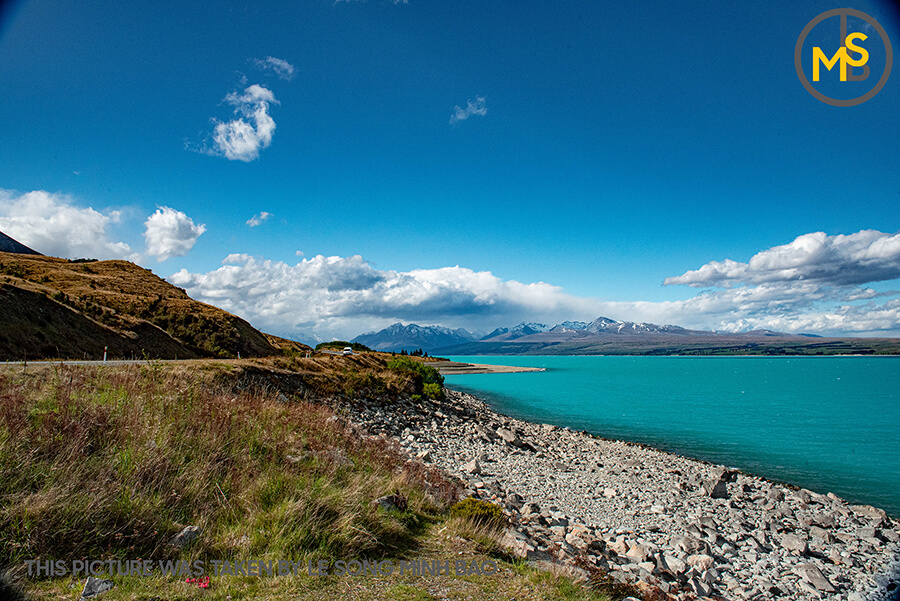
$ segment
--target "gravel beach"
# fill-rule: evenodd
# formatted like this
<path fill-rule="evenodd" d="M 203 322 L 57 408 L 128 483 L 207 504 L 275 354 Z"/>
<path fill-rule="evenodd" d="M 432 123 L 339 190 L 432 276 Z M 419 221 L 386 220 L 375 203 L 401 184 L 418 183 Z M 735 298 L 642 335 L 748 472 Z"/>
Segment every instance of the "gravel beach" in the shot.
<path fill-rule="evenodd" d="M 464 481 L 468 494 L 500 504 L 508 511 L 511 525 L 502 541 L 517 555 L 538 564 L 555 563 L 585 577 L 588 573 L 575 565 L 601 571 L 618 580 L 634 584 L 647 593 L 674 599 L 835 599 L 857 601 L 896 599 L 900 549 L 900 526 L 882 510 L 869 506 L 853 506 L 833 494 L 821 494 L 769 481 L 734 470 L 631 443 L 603 439 L 557 426 L 524 422 L 494 412 L 480 398 L 448 389 L 446 401 L 407 401 L 388 407 L 353 402 L 346 407 L 348 419 L 370 434 L 395 438 L 413 459 L 433 465 Z"/>

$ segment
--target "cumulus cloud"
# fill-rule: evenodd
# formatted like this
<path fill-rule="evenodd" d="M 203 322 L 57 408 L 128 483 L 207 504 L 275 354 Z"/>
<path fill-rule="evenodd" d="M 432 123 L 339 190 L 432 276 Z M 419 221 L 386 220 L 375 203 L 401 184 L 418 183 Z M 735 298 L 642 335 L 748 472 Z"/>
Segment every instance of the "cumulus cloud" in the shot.
<path fill-rule="evenodd" d="M 274 72 L 280 79 L 291 81 L 295 74 L 295 67 L 283 59 L 276 58 L 268 55 L 265 59 L 251 59 L 254 65 L 261 70 Z"/>
<path fill-rule="evenodd" d="M 468 99 L 466 108 L 455 106 L 450 118 L 450 124 L 455 124 L 461 121 L 467 120 L 471 116 L 476 115 L 483 116 L 487 114 L 487 110 L 484 97 L 478 96 L 474 102 Z"/>
<path fill-rule="evenodd" d="M 112 210 L 97 210 L 91 207 L 79 207 L 70 196 L 42 191 L 33 191 L 22 194 L 9 190 L 0 190 L 0 230 L 24 244 L 45 255 L 73 258 L 96 258 L 100 259 L 133 258 L 129 245 L 122 242 L 115 242 L 109 239 L 108 227 L 120 221 L 122 213 Z"/>
<path fill-rule="evenodd" d="M 298 324 L 316 324 L 322 333 L 352 336 L 371 328 L 399 320 L 451 323 L 456 326 L 485 327 L 535 316 L 567 316 L 584 313 L 586 301 L 562 293 L 561 288 L 541 282 L 528 284 L 502 280 L 489 272 L 477 272 L 459 266 L 406 272 L 375 269 L 360 256 L 342 257 L 319 255 L 292 265 L 242 254 L 233 254 L 224 259 L 222 268 L 206 273 L 191 273 L 184 269 L 169 278 L 171 282 L 186 289 L 192 296 L 241 315 L 260 327 L 282 332 Z"/>
<path fill-rule="evenodd" d="M 271 214 L 265 211 L 264 211 L 250 218 L 246 223 L 250 227 L 256 227 L 260 225 L 264 222 L 271 217 Z"/>
<path fill-rule="evenodd" d="M 853 234 L 830 236 L 822 232 L 801 235 L 789 244 L 774 247 L 756 254 L 746 264 L 727 259 L 721 262 L 713 261 L 696 270 L 686 272 L 681 276 L 666 278 L 665 285 L 686 285 L 694 287 L 729 287 L 742 284 L 756 285 L 775 282 L 814 282 L 820 285 L 849 286 L 900 278 L 900 234 L 888 234 L 873 230 L 864 230 Z"/>
<path fill-rule="evenodd" d="M 258 84 L 252 84 L 240 92 L 232 92 L 225 97 L 224 101 L 233 106 L 235 118 L 225 122 L 214 120 L 215 125 L 212 137 L 212 148 L 200 150 L 214 156 L 222 156 L 230 160 L 239 160 L 245 162 L 250 162 L 258 158 L 260 151 L 270 146 L 276 125 L 269 113 L 270 104 L 278 103 L 272 91 Z"/>
<path fill-rule="evenodd" d="M 360 257 L 313 257 L 292 265 L 243 254 L 229 255 L 219 269 L 205 273 L 177 272 L 169 280 L 187 289 L 192 296 L 243 316 L 262 329 L 287 333 L 300 326 L 323 337 L 349 337 L 399 321 L 487 330 L 528 320 L 554 324 L 568 319 L 589 320 L 602 316 L 624 320 L 678 325 L 695 329 L 735 332 L 753 329 L 768 329 L 790 333 L 847 334 L 900 334 L 900 291 L 879 292 L 856 284 L 894 276 L 895 236 L 868 231 L 846 236 L 803 235 L 792 243 L 760 252 L 747 263 L 713 263 L 665 282 L 691 285 L 707 281 L 707 289 L 683 300 L 659 302 L 639 301 L 610 301 L 572 296 L 556 286 L 544 282 L 528 283 L 500 279 L 488 271 L 474 271 L 460 266 L 402 272 L 377 269 Z M 853 273 L 845 274 L 822 258 L 823 254 Z"/>
<path fill-rule="evenodd" d="M 682 303 L 682 308 L 692 315 L 716 324 L 715 328 L 730 331 L 761 328 L 790 332 L 845 333 L 892 332 L 900 330 L 900 302 L 896 291 L 878 293 L 861 285 L 900 278 L 900 234 L 889 234 L 874 230 L 863 230 L 849 235 L 828 235 L 820 231 L 799 236 L 793 242 L 761 251 L 745 263 L 732 260 L 714 261 L 678 276 L 665 278 L 664 285 L 681 285 L 710 289 Z M 879 305 L 875 298 L 888 298 Z"/>
<path fill-rule="evenodd" d="M 144 223 L 145 229 L 144 236 L 147 247 L 147 253 L 155 257 L 159 261 L 164 261 L 172 257 L 186 255 L 194 245 L 199 237 L 207 230 L 204 224 L 197 225 L 183 212 L 167 207 L 160 207 Z"/>

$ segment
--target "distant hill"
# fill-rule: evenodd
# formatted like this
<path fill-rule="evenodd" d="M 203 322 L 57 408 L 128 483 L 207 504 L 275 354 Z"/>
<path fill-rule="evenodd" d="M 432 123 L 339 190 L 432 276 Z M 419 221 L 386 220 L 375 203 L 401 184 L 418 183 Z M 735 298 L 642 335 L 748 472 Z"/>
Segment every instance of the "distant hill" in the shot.
<path fill-rule="evenodd" d="M 430 353 L 432 349 L 470 342 L 477 340 L 476 336 L 464 329 L 453 330 L 442 326 L 420 326 L 416 324 L 410 324 L 406 326 L 399 322 L 377 332 L 370 332 L 353 338 L 351 342 L 359 343 L 378 351 L 412 351 L 420 348 Z"/>
<path fill-rule="evenodd" d="M 542 324 L 523 323 L 512 328 L 499 328 L 480 340 L 435 348 L 426 348 L 430 354 L 451 355 L 670 355 L 678 354 L 715 355 L 789 355 L 852 354 L 900 354 L 900 339 L 886 338 L 825 338 L 807 335 L 796 335 L 766 330 L 759 330 L 737 333 L 725 333 L 688 329 L 678 326 L 613 320 L 606 317 L 599 317 L 591 322 L 566 321 L 550 328 Z"/>
<path fill-rule="evenodd" d="M 172 358 L 263 356 L 279 354 L 283 349 L 304 350 L 306 346 L 262 334 L 243 319 L 212 306 L 191 299 L 183 290 L 172 285 L 147 270 L 127 261 L 69 260 L 35 255 L 0 253 L 0 361 L 45 358 L 100 358 L 106 346 L 109 357 Z"/>
<path fill-rule="evenodd" d="M 0 231 L 0 252 L 19 254 L 40 255 L 42 254 L 24 245 Z"/>

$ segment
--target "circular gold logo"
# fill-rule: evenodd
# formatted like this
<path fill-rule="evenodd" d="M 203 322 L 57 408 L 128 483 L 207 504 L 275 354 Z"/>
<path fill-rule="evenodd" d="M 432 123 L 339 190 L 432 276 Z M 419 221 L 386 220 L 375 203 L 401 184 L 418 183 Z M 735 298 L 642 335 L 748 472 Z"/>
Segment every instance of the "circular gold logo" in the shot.
<path fill-rule="evenodd" d="M 891 43 L 885 30 L 872 16 L 854 9 L 843 8 L 826 11 L 809 22 L 800 34 L 795 47 L 794 62 L 799 79 L 808 92 L 819 100 L 833 106 L 854 106 L 867 101 L 877 94 L 884 86 L 890 74 L 893 56 Z M 873 88 L 866 93 L 855 98 L 845 99 L 838 99 L 827 96 L 814 87 L 804 71 L 801 58 L 803 45 L 810 32 L 822 21 L 835 16 L 841 16 L 841 47 L 833 57 L 829 58 L 820 51 L 820 57 L 813 55 L 813 65 L 814 73 L 818 73 L 817 60 L 829 70 L 840 61 L 841 81 L 845 81 L 845 72 L 848 62 L 851 66 L 862 66 L 868 59 L 868 52 L 847 42 L 852 37 L 863 40 L 867 37 L 862 34 L 846 35 L 846 17 L 852 16 L 863 20 L 870 24 L 882 39 L 886 53 L 884 70 L 880 78 Z M 860 53 L 864 59 L 850 59 L 847 48 Z M 852 81 L 860 81 L 859 77 L 853 77 Z M 865 74 L 868 74 L 868 65 L 865 65 Z"/>

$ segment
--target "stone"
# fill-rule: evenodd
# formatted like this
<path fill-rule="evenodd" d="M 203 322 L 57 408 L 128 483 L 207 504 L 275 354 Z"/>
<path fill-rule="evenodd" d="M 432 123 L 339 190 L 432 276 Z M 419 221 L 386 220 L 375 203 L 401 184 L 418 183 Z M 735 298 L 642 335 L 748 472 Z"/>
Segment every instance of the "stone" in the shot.
<path fill-rule="evenodd" d="M 81 594 L 82 599 L 93 597 L 112 589 L 114 585 L 113 581 L 105 579 L 101 579 L 93 577 L 88 577 L 85 583 L 84 588 Z"/>
<path fill-rule="evenodd" d="M 824 529 L 818 526 L 812 525 L 809 530 L 810 537 L 822 540 L 823 542 L 830 543 L 834 542 L 834 538 L 832 534 Z"/>
<path fill-rule="evenodd" d="M 513 555 L 522 559 L 533 560 L 543 558 L 544 554 L 537 552 L 534 543 L 530 538 L 514 529 L 508 528 L 504 533 L 499 542 L 504 547 L 508 548 Z"/>
<path fill-rule="evenodd" d="M 796 552 L 802 555 L 808 553 L 808 546 L 806 541 L 795 535 L 787 534 L 782 537 L 782 547 L 789 552 Z"/>
<path fill-rule="evenodd" d="M 711 591 L 707 584 L 696 578 L 691 578 L 688 583 L 688 585 L 695 594 L 700 597 L 706 597 L 710 595 Z"/>
<path fill-rule="evenodd" d="M 524 516 L 539 514 L 541 510 L 540 506 L 534 503 L 526 503 L 520 508 L 519 512 Z"/>
<path fill-rule="evenodd" d="M 853 505 L 849 507 L 853 512 L 860 516 L 880 521 L 887 521 L 887 515 L 884 510 L 868 505 Z"/>
<path fill-rule="evenodd" d="M 183 549 L 189 546 L 201 533 L 201 528 L 190 525 L 185 527 L 176 535 L 171 539 L 170 544 L 179 549 Z"/>
<path fill-rule="evenodd" d="M 696 554 L 686 557 L 687 564 L 701 572 L 705 572 L 714 566 L 714 560 L 711 556 L 703 554 Z"/>
<path fill-rule="evenodd" d="M 730 469 L 723 466 L 718 467 L 713 469 L 712 474 L 712 479 L 717 480 L 721 480 L 727 482 L 735 482 L 739 473 L 737 470 Z"/>
<path fill-rule="evenodd" d="M 389 495 L 380 497 L 372 501 L 372 504 L 377 506 L 387 511 L 405 511 L 408 505 L 407 501 L 403 496 L 396 494 Z"/>
<path fill-rule="evenodd" d="M 625 555 L 636 563 L 640 563 L 646 561 L 650 554 L 650 550 L 647 546 L 637 543 L 632 543 L 627 551 Z"/>
<path fill-rule="evenodd" d="M 517 446 L 520 442 L 516 434 L 509 430 L 505 428 L 500 428 L 496 430 L 496 434 L 507 443 L 511 445 Z"/>
<path fill-rule="evenodd" d="M 677 577 L 684 574 L 687 570 L 687 564 L 682 560 L 667 554 L 662 554 L 659 559 L 659 568 L 661 571 L 665 571 Z"/>
<path fill-rule="evenodd" d="M 626 556 L 629 546 L 626 542 L 624 536 L 619 536 L 612 542 L 607 544 L 607 548 L 614 552 L 617 555 L 622 556 Z"/>
<path fill-rule="evenodd" d="M 770 499 L 776 502 L 780 502 L 784 500 L 784 492 L 779 488 L 772 487 L 774 488 L 769 489 L 766 496 Z"/>
<path fill-rule="evenodd" d="M 429 450 L 425 450 L 418 453 L 416 457 L 423 462 L 428 463 L 432 461 L 432 456 Z"/>
<path fill-rule="evenodd" d="M 703 487 L 707 494 L 712 498 L 727 499 L 729 496 L 726 481 L 721 479 L 719 480 L 709 480 L 703 483 Z"/>
<path fill-rule="evenodd" d="M 462 465 L 460 469 L 462 471 L 474 475 L 479 475 L 482 473 L 480 464 L 477 458 L 475 458 L 470 461 Z"/>
<path fill-rule="evenodd" d="M 803 564 L 796 567 L 794 571 L 798 575 L 805 581 L 817 590 L 832 593 L 836 592 L 835 587 L 821 571 L 819 568 L 812 564 Z"/>
<path fill-rule="evenodd" d="M 650 561 L 644 561 L 646 562 L 641 562 L 637 564 L 639 568 L 651 574 L 657 571 L 657 567 L 655 563 Z"/>
<path fill-rule="evenodd" d="M 678 537 L 673 540 L 672 543 L 676 550 L 682 551 L 687 554 L 695 554 L 705 550 L 705 544 L 700 540 L 696 538 L 688 536 L 683 537 Z"/>

